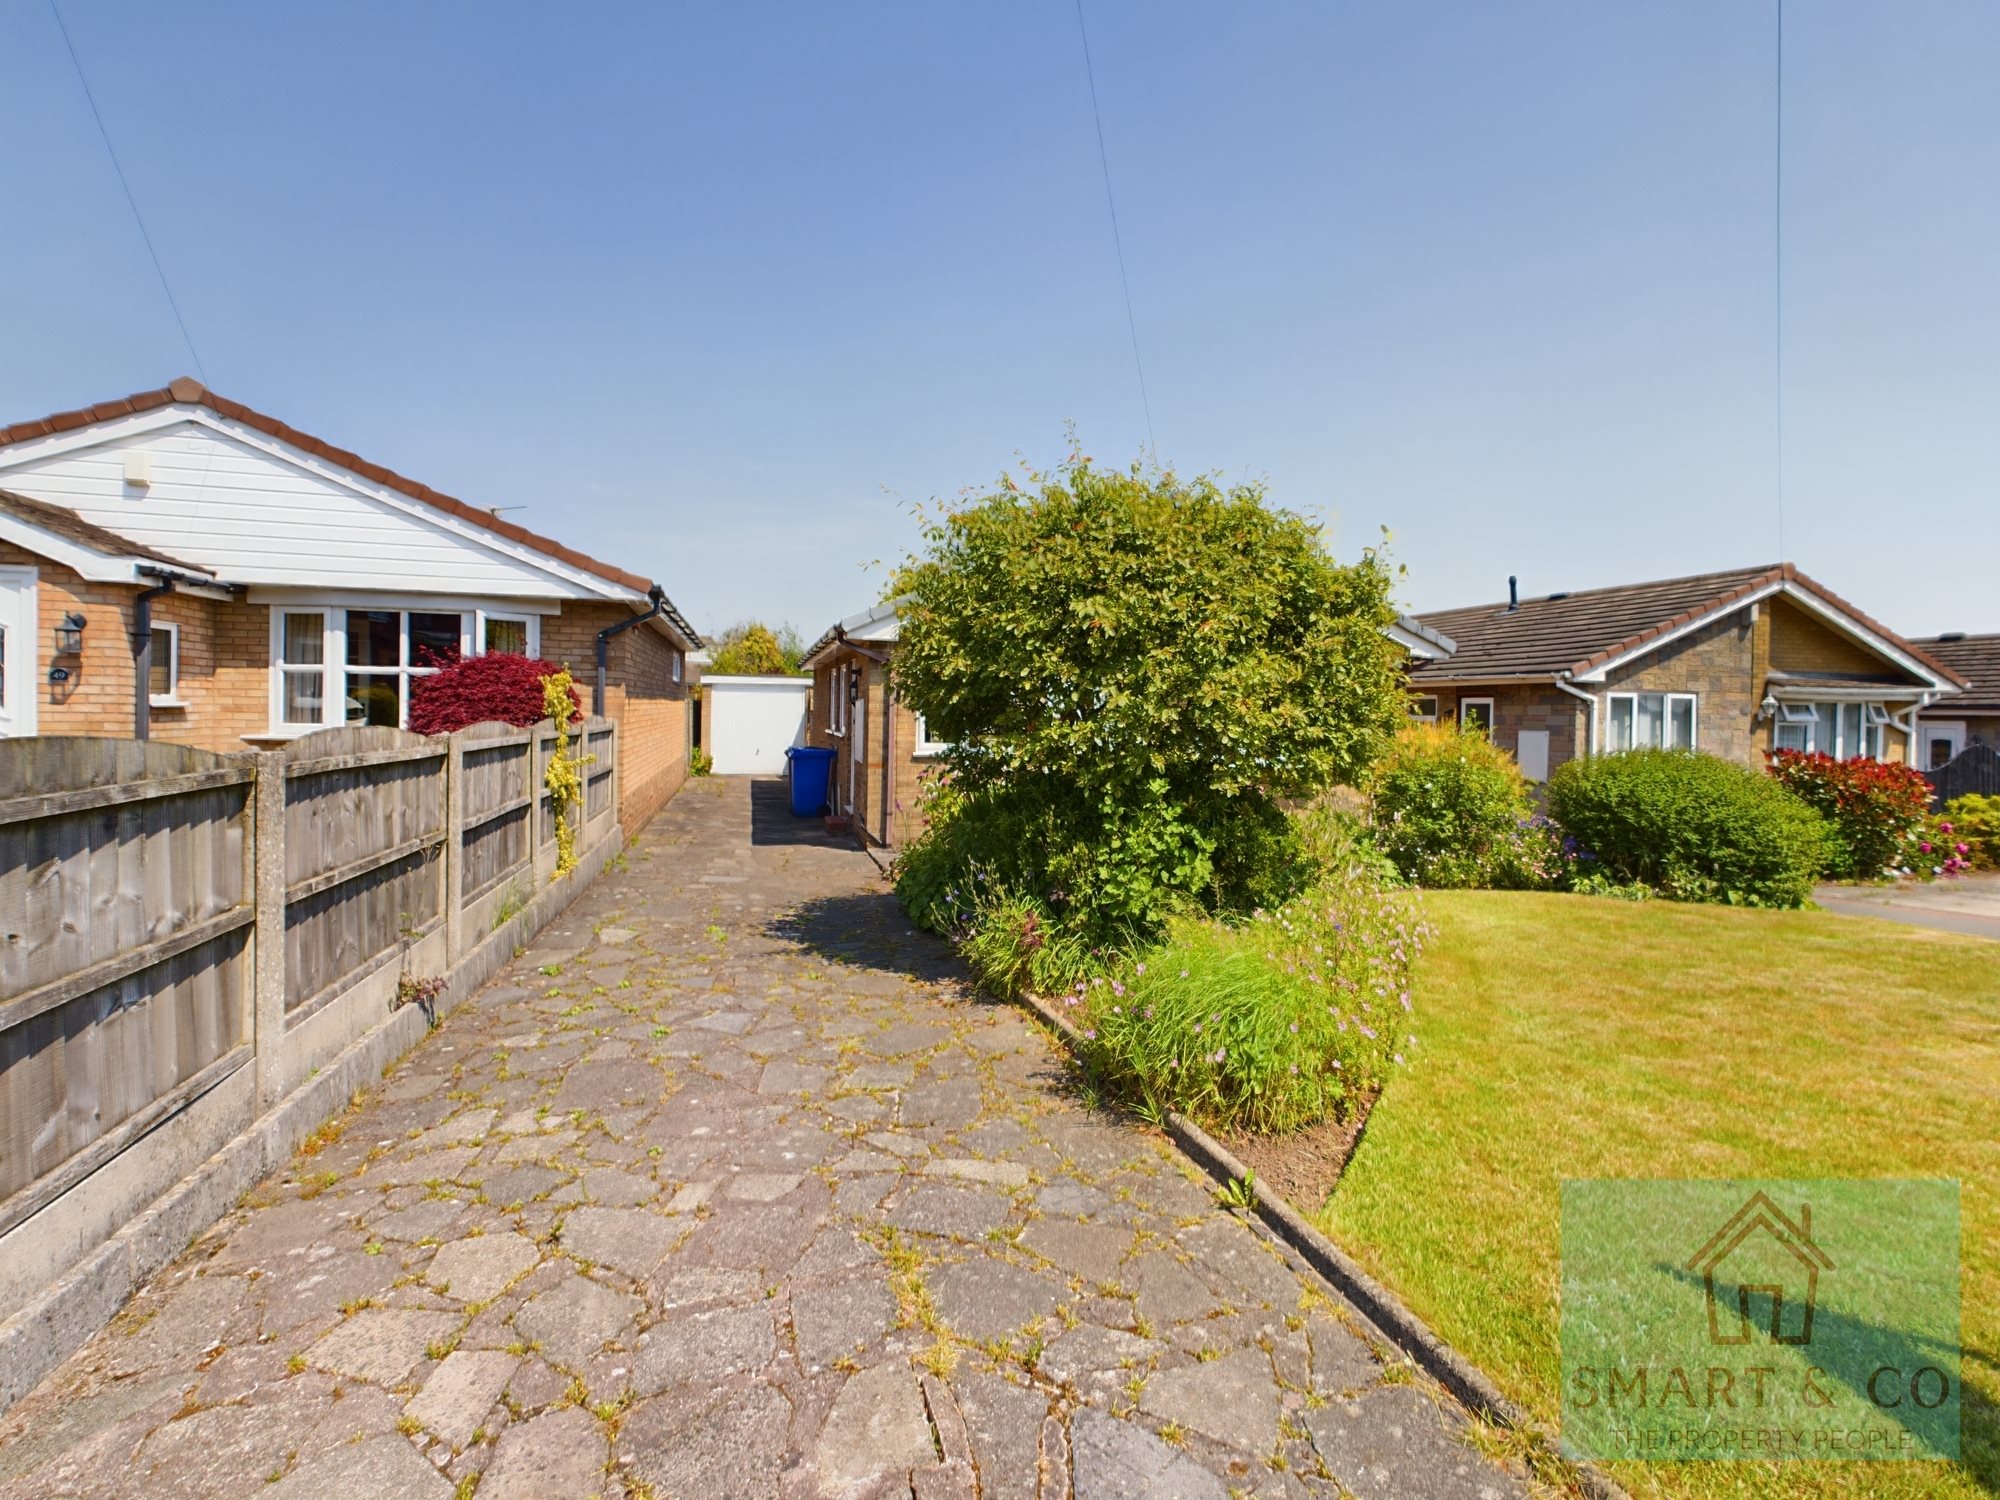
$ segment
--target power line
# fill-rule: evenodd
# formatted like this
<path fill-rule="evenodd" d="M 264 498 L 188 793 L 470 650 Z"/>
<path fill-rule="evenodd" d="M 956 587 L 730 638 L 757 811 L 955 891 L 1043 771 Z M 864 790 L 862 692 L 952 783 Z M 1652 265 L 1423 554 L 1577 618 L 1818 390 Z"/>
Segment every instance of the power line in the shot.
<path fill-rule="evenodd" d="M 48 0 L 50 10 L 61 35 L 112 166 L 198 376 L 206 387 L 208 380 L 203 365 L 117 154 L 56 0 Z"/>
<path fill-rule="evenodd" d="M 1112 185 L 1083 7 L 1083 0 L 1076 0 L 1076 10 L 1100 155 L 1100 161 L 1135 366 L 1148 433 L 1148 442 L 1156 460 L 1158 455 L 1129 282 Z"/>
<path fill-rule="evenodd" d="M 1774 256 L 1774 381 L 1776 502 L 1779 561 L 1785 561 L 1785 494 L 1783 300 L 1783 149 L 1784 103 L 1784 0 L 1775 0 L 1776 24 L 1774 139 L 1774 215 L 1773 234 Z"/>

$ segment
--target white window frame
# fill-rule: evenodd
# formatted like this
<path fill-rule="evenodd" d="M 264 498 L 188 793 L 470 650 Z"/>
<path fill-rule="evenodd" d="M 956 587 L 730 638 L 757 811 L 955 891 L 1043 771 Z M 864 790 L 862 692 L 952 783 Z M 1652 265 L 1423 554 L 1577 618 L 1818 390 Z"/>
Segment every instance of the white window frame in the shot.
<path fill-rule="evenodd" d="M 914 716 L 915 740 L 913 754 L 918 757 L 936 757 L 951 748 L 951 742 L 930 739 L 925 716 L 917 712 Z"/>
<path fill-rule="evenodd" d="M 513 610 L 480 608 L 476 610 L 472 633 L 473 649 L 465 654 L 486 655 L 486 627 L 489 621 L 496 620 L 525 624 L 526 655 L 531 658 L 540 656 L 539 628 L 540 615 L 530 612 Z M 449 609 L 415 611 L 427 613 L 449 613 Z"/>
<path fill-rule="evenodd" d="M 1772 748 L 1811 753 L 1823 753 L 1842 760 L 1865 756 L 1879 760 L 1885 758 L 1888 731 L 1897 726 L 1884 701 L 1806 701 L 1781 702 L 1773 728 Z M 1856 722 L 1858 745 L 1846 744 L 1850 710 Z M 1785 743 L 1786 730 L 1797 729 L 1800 743 Z"/>
<path fill-rule="evenodd" d="M 1439 698 L 1435 695 L 1413 695 L 1410 700 L 1410 717 L 1413 722 L 1431 724 L 1437 723 L 1439 708 Z M 1429 704 L 1429 712 L 1421 712 L 1421 705 Z"/>
<path fill-rule="evenodd" d="M 1604 705 L 1606 749 L 1614 754 L 1626 749 L 1668 748 L 1698 749 L 1700 744 L 1700 717 L 1699 694 L 1633 689 L 1604 694 Z M 1637 700 L 1646 696 L 1659 696 L 1662 700 L 1661 718 L 1662 740 L 1658 746 L 1636 744 Z M 1621 700 L 1629 702 L 1634 743 L 1623 747 L 1611 743 L 1613 735 L 1613 706 Z M 1690 704 L 1690 738 L 1687 746 L 1674 746 L 1669 743 L 1673 718 L 1673 707 L 1678 701 Z"/>
<path fill-rule="evenodd" d="M 682 684 L 684 680 L 684 653 L 676 648 L 672 653 L 672 663 L 671 667 L 672 681 L 677 685 Z"/>
<path fill-rule="evenodd" d="M 418 666 L 412 661 L 411 616 L 416 613 L 448 615 L 456 614 L 459 621 L 459 650 L 461 658 L 471 653 L 470 624 L 479 611 L 462 608 L 418 609 L 402 607 L 355 605 L 342 612 L 342 634 L 346 636 L 346 615 L 356 612 L 394 614 L 397 621 L 398 663 L 393 666 L 354 665 L 346 661 L 345 639 L 339 665 L 342 675 L 341 724 L 364 722 L 345 717 L 351 681 L 356 678 L 395 678 L 398 682 L 399 719 L 396 728 L 407 728 L 411 689 L 415 679 L 432 674 L 438 669 Z M 483 632 L 478 641 L 483 645 Z"/>
<path fill-rule="evenodd" d="M 149 692 L 149 707 L 170 709 L 187 707 L 179 695 L 180 651 L 179 645 L 180 629 L 177 623 L 156 621 L 150 626 L 155 635 L 163 633 L 168 637 L 168 691 L 162 695 Z M 154 664 L 157 665 L 157 646 L 154 651 Z"/>
<path fill-rule="evenodd" d="M 1462 729 L 1466 725 L 1465 710 L 1470 706 L 1483 706 L 1486 712 L 1486 724 L 1484 730 L 1489 736 L 1495 732 L 1497 721 L 1494 697 L 1460 697 L 1457 701 L 1455 711 L 1456 721 Z"/>
<path fill-rule="evenodd" d="M 833 668 L 830 673 L 830 701 L 828 705 L 827 732 L 832 736 L 845 737 L 848 726 L 848 709 L 847 694 L 848 680 L 851 668 L 844 663 Z"/>
<path fill-rule="evenodd" d="M 316 598 L 272 603 L 269 610 L 269 726 L 266 738 L 291 738 L 320 729 L 345 726 L 350 677 L 420 677 L 435 670 L 410 665 L 410 616 L 415 613 L 457 615 L 460 622 L 459 648 L 462 655 L 485 654 L 485 621 L 494 618 L 524 622 L 528 629 L 528 655 L 540 655 L 539 614 L 508 607 L 491 608 L 462 601 L 427 601 L 418 599 L 371 602 L 360 599 Z M 347 659 L 347 616 L 349 612 L 394 613 L 398 618 L 398 664 L 392 667 L 350 669 Z M 322 623 L 322 661 L 317 665 L 289 666 L 283 662 L 284 619 L 292 614 L 320 616 Z M 285 675 L 317 671 L 323 674 L 322 718 L 317 722 L 286 722 L 283 717 Z M 407 684 L 399 690 L 401 727 L 407 727 L 409 690 Z"/>
<path fill-rule="evenodd" d="M 332 605 L 302 605 L 298 607 L 274 606 L 270 609 L 270 732 L 272 736 L 297 736 L 341 722 L 329 717 L 335 703 L 345 703 L 344 687 L 334 681 L 345 655 L 344 612 Z M 321 661 L 316 664 L 287 664 L 283 657 L 286 617 L 293 615 L 317 615 L 321 620 Z M 301 675 L 317 671 L 322 677 L 322 705 L 320 721 L 287 721 L 284 717 L 284 685 L 287 674 Z"/>

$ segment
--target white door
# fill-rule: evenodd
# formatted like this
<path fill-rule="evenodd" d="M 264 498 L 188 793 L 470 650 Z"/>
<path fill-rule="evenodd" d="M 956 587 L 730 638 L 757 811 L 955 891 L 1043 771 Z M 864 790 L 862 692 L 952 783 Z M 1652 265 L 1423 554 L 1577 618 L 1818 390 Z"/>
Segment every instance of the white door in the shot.
<path fill-rule="evenodd" d="M 857 806 L 856 797 L 862 763 L 865 759 L 867 742 L 866 733 L 866 697 L 859 697 L 851 706 L 848 747 L 848 786 L 846 811 L 851 817 Z"/>
<path fill-rule="evenodd" d="M 1966 726 L 1964 721 L 1919 721 L 1920 751 L 1917 763 L 1919 769 L 1928 770 L 1939 769 L 1957 756 L 1965 748 Z"/>
<path fill-rule="evenodd" d="M 0 737 L 30 736 L 36 733 L 35 630 L 36 609 L 35 570 L 20 568 L 0 568 Z"/>

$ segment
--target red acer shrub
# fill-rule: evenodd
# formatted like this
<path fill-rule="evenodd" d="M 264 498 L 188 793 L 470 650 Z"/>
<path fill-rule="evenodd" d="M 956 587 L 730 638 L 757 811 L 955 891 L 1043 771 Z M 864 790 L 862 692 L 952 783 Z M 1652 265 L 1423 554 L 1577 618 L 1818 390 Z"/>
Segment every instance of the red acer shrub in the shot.
<path fill-rule="evenodd" d="M 1838 760 L 1824 753 L 1779 750 L 1770 753 L 1772 775 L 1825 818 L 1833 833 L 1828 873 L 1837 878 L 1877 879 L 1889 871 L 1906 867 L 1924 837 L 1931 793 L 1930 783 L 1910 765 L 1860 757 Z"/>
<path fill-rule="evenodd" d="M 509 653 L 493 652 L 462 658 L 431 674 L 413 679 L 409 713 L 409 729 L 420 734 L 447 734 L 479 722 L 496 721 L 524 728 L 544 718 L 543 680 L 563 670 L 559 663 Z M 581 703 L 573 687 L 570 696 L 581 718 Z"/>

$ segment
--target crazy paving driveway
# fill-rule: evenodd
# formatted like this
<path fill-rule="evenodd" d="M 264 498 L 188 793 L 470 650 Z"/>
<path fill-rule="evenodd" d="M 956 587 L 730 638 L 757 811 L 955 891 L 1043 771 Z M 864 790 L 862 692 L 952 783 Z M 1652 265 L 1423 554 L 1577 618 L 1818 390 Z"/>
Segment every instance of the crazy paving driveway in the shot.
<path fill-rule="evenodd" d="M 0 1421 L 0 1497 L 535 1497 L 1000 1497 L 1477 1497 L 1527 1494 L 1526 1483 L 1470 1446 L 1462 1412 L 1374 1352 L 1361 1321 L 1261 1231 L 1228 1214 L 1159 1136 L 1074 1101 L 1059 1057 L 1023 1012 L 973 997 L 939 944 L 909 929 L 867 856 L 793 830 L 771 784 L 695 781 L 570 911 L 303 1153 L 154 1280 L 113 1325 Z"/>

